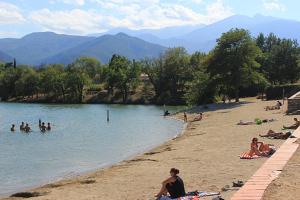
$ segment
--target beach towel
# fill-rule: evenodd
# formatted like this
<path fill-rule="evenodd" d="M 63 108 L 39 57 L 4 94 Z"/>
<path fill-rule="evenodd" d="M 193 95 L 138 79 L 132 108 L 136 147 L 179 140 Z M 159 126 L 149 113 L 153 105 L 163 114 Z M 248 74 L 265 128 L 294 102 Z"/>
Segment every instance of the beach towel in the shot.
<path fill-rule="evenodd" d="M 161 197 L 159 200 L 200 200 L 200 197 L 215 196 L 220 195 L 220 193 L 218 192 L 202 192 L 194 191 L 196 192 L 191 192 L 187 193 L 187 196 L 185 197 L 183 197 L 175 199 L 171 199 L 170 197 L 166 196 Z"/>
<path fill-rule="evenodd" d="M 254 155 L 251 156 L 249 153 L 250 152 L 245 152 L 240 155 L 240 159 L 253 159 L 260 158 L 260 156 Z"/>

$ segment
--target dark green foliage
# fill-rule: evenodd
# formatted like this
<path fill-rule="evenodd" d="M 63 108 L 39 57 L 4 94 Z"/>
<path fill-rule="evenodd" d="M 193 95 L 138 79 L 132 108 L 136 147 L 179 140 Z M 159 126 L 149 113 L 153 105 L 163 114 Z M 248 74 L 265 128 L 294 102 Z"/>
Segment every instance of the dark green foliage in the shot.
<path fill-rule="evenodd" d="M 269 100 L 282 99 L 284 94 L 284 97 L 288 97 L 288 98 L 297 92 L 300 91 L 300 85 L 298 84 L 289 84 L 287 85 L 277 85 L 271 86 L 266 89 L 266 99 Z"/>
<path fill-rule="evenodd" d="M 217 85 L 218 85 L 226 91 L 221 93 L 227 93 L 230 91 L 234 92 L 236 101 L 239 101 L 239 91 L 241 87 L 246 87 L 250 85 L 254 77 L 258 77 L 257 75 L 260 64 L 256 60 L 259 56 L 261 52 L 252 39 L 248 31 L 241 29 L 233 29 L 228 32 L 222 34 L 221 38 L 217 40 L 217 45 L 208 56 L 207 65 L 207 69 L 211 76 L 211 78 L 215 79 Z"/>
<path fill-rule="evenodd" d="M 266 38 L 262 33 L 256 39 L 257 44 L 263 53 L 262 57 L 258 59 L 262 67 L 261 70 L 269 81 L 274 85 L 285 84 L 290 83 L 294 83 L 299 80 L 300 76 L 300 65 L 299 61 L 300 55 L 300 49 L 297 41 L 289 39 L 281 39 L 277 37 L 273 34 L 269 34 Z"/>

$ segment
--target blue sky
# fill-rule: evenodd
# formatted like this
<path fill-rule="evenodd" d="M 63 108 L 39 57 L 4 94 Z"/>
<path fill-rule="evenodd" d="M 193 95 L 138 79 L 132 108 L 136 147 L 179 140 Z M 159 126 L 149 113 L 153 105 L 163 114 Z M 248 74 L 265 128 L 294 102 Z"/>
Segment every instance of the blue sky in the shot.
<path fill-rule="evenodd" d="M 0 0 L 0 38 L 7 37 L 20 37 L 31 32 L 44 31 L 53 31 L 59 33 L 82 35 L 103 32 L 107 30 L 119 27 L 124 27 L 133 29 L 152 28 L 160 28 L 164 27 L 191 24 L 210 24 L 236 14 L 252 16 L 259 14 L 296 20 L 300 20 L 300 13 L 298 10 L 300 7 L 300 1 L 294 0 L 51 0 L 47 1 L 43 0 Z"/>

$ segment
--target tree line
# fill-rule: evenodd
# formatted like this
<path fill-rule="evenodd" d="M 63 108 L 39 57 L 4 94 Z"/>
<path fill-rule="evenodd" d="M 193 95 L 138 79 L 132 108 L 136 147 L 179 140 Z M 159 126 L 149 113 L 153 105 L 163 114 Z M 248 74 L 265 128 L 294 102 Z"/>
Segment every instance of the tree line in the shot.
<path fill-rule="evenodd" d="M 162 104 L 189 104 L 193 105 L 213 102 L 225 95 L 238 101 L 241 90 L 244 90 L 251 86 L 256 88 L 257 92 L 262 92 L 270 85 L 277 85 L 298 82 L 300 75 L 300 48 L 296 40 L 282 39 L 272 34 L 266 35 L 260 34 L 255 38 L 251 37 L 249 31 L 242 29 L 231 29 L 219 38 L 215 47 L 208 53 L 196 52 L 190 55 L 185 48 L 180 47 L 168 49 L 157 58 L 145 59 L 140 61 L 130 60 L 120 55 L 113 55 L 108 64 L 102 64 L 94 58 L 83 57 L 66 66 L 59 64 L 48 65 L 38 68 L 22 65 L 0 63 L 0 97 L 4 100 L 18 97 L 35 96 L 42 96 L 53 102 L 80 103 L 84 101 L 85 93 L 89 90 L 107 91 L 107 96 L 120 95 L 123 103 L 127 103 L 129 96 L 140 87 L 154 92 L 150 102 Z M 149 85 L 140 79 L 141 74 L 147 74 Z"/>

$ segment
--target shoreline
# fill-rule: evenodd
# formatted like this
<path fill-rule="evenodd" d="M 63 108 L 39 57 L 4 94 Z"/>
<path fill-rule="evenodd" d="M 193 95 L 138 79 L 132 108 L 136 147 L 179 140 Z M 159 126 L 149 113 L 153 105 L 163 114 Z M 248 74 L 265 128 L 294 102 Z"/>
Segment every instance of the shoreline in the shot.
<path fill-rule="evenodd" d="M 238 154 L 230 155 L 228 160 L 228 155 L 223 156 L 209 148 L 211 144 L 206 144 L 200 137 L 209 137 L 205 139 L 208 143 L 219 138 L 217 137 L 209 138 L 210 131 L 219 127 L 212 126 L 202 127 L 205 131 L 198 127 L 202 122 L 185 123 L 181 131 L 177 136 L 142 153 L 141 152 L 132 157 L 107 167 L 95 170 L 70 178 L 38 187 L 28 191 L 37 192 L 43 195 L 34 198 L 42 199 L 110 199 L 106 196 L 117 188 L 125 183 L 124 187 L 114 199 L 120 199 L 128 194 L 128 199 L 152 199 L 154 192 L 158 190 L 163 177 L 165 177 L 170 167 L 178 167 L 183 173 L 188 191 L 196 190 L 212 191 L 217 192 L 223 187 L 225 183 L 239 179 L 244 181 L 258 169 L 266 159 L 261 159 L 246 161 L 237 159 Z M 204 119 L 203 123 L 210 125 L 214 123 L 215 119 L 209 119 L 219 117 L 253 104 L 261 109 L 266 104 L 272 104 L 274 101 L 262 102 L 251 99 L 249 104 L 243 103 L 239 105 L 235 104 L 229 104 L 225 105 L 219 104 L 209 105 L 217 107 L 206 111 L 204 115 Z M 236 125 L 224 123 L 220 129 L 227 133 L 226 127 L 233 129 L 237 128 Z M 259 126 L 238 127 L 244 130 L 251 129 L 256 132 L 261 129 Z M 190 110 L 189 118 L 195 116 L 194 112 L 204 111 L 198 107 Z M 199 158 L 193 159 L 199 155 L 197 152 L 207 151 L 210 155 L 207 157 L 204 152 L 202 156 L 203 161 Z M 228 199 L 235 191 L 222 192 L 222 196 Z M 173 119 L 182 120 L 181 113 L 169 117 Z M 285 122 L 289 122 L 292 117 L 288 116 L 283 116 L 280 111 L 280 116 L 286 119 Z M 138 191 L 138 194 L 131 193 L 138 187 L 142 187 L 143 191 Z M 269 116 L 273 116 L 273 113 L 263 111 L 260 113 Z M 279 119 L 276 123 L 277 130 L 282 122 Z M 234 166 L 230 158 L 238 162 L 238 166 Z M 154 172 L 153 177 L 146 174 L 149 170 Z M 244 173 L 235 173 L 235 168 L 244 171 Z M 241 168 L 245 163 L 250 170 L 246 170 Z M 224 156 L 229 163 L 225 163 L 221 160 Z M 151 183 L 143 184 L 142 180 L 150 181 L 151 178 Z M 282 141 L 276 141 L 276 145 L 280 145 Z M 248 146 L 242 146 L 242 149 L 247 150 Z M 236 116 L 244 118 L 247 117 L 247 113 L 243 116 Z M 236 151 L 241 153 L 240 149 L 233 149 Z M 212 158 L 217 157 L 217 162 Z M 241 143 L 248 144 L 248 141 Z M 6 199 L 16 199 L 14 198 L 3 198 Z M 221 145 L 224 141 L 219 141 Z M 190 145 L 195 143 L 195 147 Z M 68 195 L 63 196 L 64 192 Z M 83 182 L 92 182 L 89 184 Z M 225 171 L 217 168 L 225 169 Z M 221 165 L 225 165 L 225 168 Z"/>
<path fill-rule="evenodd" d="M 127 157 L 120 160 L 119 161 L 108 164 L 104 164 L 104 165 L 100 167 L 101 166 L 92 169 L 86 170 L 79 172 L 70 172 L 70 175 L 65 175 L 59 176 L 50 180 L 44 181 L 44 183 L 37 184 L 32 186 L 26 187 L 22 189 L 11 192 L 6 194 L 0 195 L 0 199 L 3 199 L 10 198 L 10 194 L 11 195 L 25 191 L 29 191 L 44 187 L 45 186 L 50 184 L 54 184 L 59 182 L 64 181 L 70 180 L 86 176 L 94 173 L 100 170 L 105 170 L 120 164 L 123 162 L 127 162 L 133 160 L 137 157 L 143 155 L 148 152 L 150 152 L 159 147 L 164 145 L 164 144 L 182 136 L 186 130 L 188 124 L 186 123 L 181 119 L 174 117 L 174 115 L 172 115 L 165 117 L 169 120 L 173 120 L 182 122 L 182 126 L 178 133 L 174 136 L 163 142 L 152 146 L 144 150 L 141 150 L 132 155 L 128 156 Z M 14 103 L 16 102 L 5 102 L 8 103 Z M 180 110 L 176 113 L 181 112 Z M 22 102 L 18 102 L 16 103 L 21 103 Z"/>

